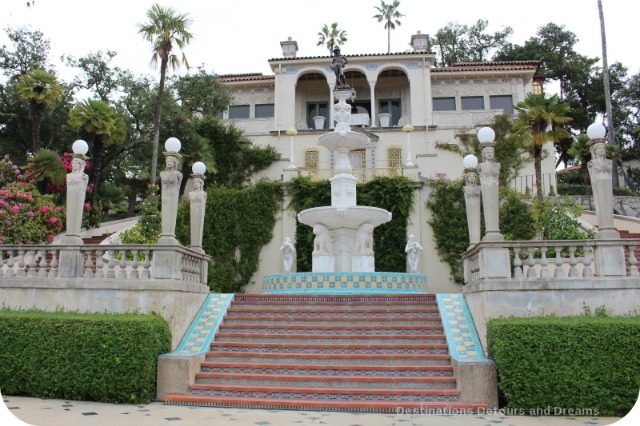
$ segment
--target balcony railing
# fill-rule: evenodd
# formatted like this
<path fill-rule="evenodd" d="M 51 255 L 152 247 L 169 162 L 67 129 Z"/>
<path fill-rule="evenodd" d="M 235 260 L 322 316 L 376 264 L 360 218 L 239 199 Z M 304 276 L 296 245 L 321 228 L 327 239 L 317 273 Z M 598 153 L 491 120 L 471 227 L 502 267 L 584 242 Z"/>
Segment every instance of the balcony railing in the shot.
<path fill-rule="evenodd" d="M 403 169 L 401 166 L 393 167 L 384 166 L 386 167 L 366 168 L 352 168 L 352 174 L 357 178 L 359 183 L 366 182 L 377 176 L 392 177 L 403 175 Z M 302 167 L 298 169 L 301 176 L 308 177 L 313 180 L 326 180 L 330 178 L 335 174 L 335 170 L 331 168 L 310 168 Z"/>
<path fill-rule="evenodd" d="M 623 263 L 617 276 L 636 277 L 640 275 L 638 269 L 638 248 L 640 248 L 640 239 L 621 239 L 615 240 L 519 241 L 487 242 L 479 243 L 464 254 L 463 259 L 465 270 L 465 282 L 469 284 L 478 283 L 484 279 L 481 261 L 481 250 L 488 249 L 495 252 L 496 249 L 508 249 L 510 263 L 508 276 L 501 278 L 522 281 L 536 281 L 542 279 L 573 280 L 591 279 L 595 277 L 605 277 L 604 271 L 599 271 L 595 259 L 599 250 L 614 250 L 619 249 L 623 251 Z"/>
<path fill-rule="evenodd" d="M 173 254 L 177 257 L 178 272 L 177 279 L 186 283 L 195 283 L 206 284 L 209 256 L 191 250 L 182 246 L 164 245 L 79 245 L 75 246 L 53 245 L 0 245 L 0 279 L 15 278 L 54 279 L 64 276 L 60 271 L 65 269 L 65 265 L 61 264 L 66 253 L 79 255 L 81 264 L 72 275 L 87 279 L 142 280 L 154 279 L 153 257 L 161 252 Z"/>

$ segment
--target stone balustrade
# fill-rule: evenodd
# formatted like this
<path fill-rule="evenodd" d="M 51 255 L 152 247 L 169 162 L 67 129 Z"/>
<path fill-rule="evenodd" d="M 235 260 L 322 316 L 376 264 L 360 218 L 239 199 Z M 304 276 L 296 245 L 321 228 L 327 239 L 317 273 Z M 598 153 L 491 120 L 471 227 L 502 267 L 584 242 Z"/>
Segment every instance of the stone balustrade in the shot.
<path fill-rule="evenodd" d="M 640 239 L 614 239 L 610 240 L 520 241 L 481 242 L 469 249 L 463 256 L 465 279 L 466 284 L 474 284 L 483 281 L 493 281 L 500 279 L 523 281 L 536 281 L 542 279 L 582 280 L 600 277 L 622 276 L 635 277 L 640 276 L 637 264 L 636 250 L 640 245 Z M 596 260 L 599 251 L 609 251 L 613 249 L 622 249 L 623 261 L 619 268 L 617 273 L 612 273 L 609 267 L 606 273 Z M 487 256 L 491 258 L 491 270 L 508 271 L 500 276 L 482 271 L 483 259 L 483 253 L 494 253 L 505 249 L 509 255 L 501 257 Z M 495 261 L 502 259 L 508 259 L 510 265 L 496 265 Z"/>
<path fill-rule="evenodd" d="M 81 261 L 77 263 L 73 273 L 66 276 L 88 279 L 142 280 L 162 279 L 154 274 L 153 257 L 161 253 L 176 254 L 179 274 L 178 281 L 206 285 L 208 266 L 211 259 L 208 255 L 177 245 L 6 245 L 0 247 L 0 280 L 14 278 L 55 279 L 61 277 L 60 271 L 65 269 L 63 252 L 79 253 Z"/>

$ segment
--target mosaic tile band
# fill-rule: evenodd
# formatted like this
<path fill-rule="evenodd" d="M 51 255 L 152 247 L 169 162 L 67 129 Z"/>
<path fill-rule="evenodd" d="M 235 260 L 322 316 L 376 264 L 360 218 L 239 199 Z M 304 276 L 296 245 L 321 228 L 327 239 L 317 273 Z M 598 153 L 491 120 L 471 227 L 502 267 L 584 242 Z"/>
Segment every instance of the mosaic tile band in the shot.
<path fill-rule="evenodd" d="M 160 355 L 166 357 L 188 357 L 203 354 L 209 349 L 210 343 L 214 335 L 223 319 L 225 313 L 235 294 L 220 294 L 216 293 L 208 295 L 178 347 L 174 352 Z"/>
<path fill-rule="evenodd" d="M 415 274 L 380 272 L 346 272 L 324 273 L 299 273 L 266 275 L 263 279 L 263 293 L 276 294 L 280 293 L 289 294 L 371 294 L 382 293 L 386 294 L 405 293 L 427 293 L 427 276 L 419 274 Z"/>
<path fill-rule="evenodd" d="M 477 335 L 475 327 L 464 297 L 463 293 L 455 293 L 451 294 L 436 294 L 442 322 L 452 358 L 460 362 L 494 362 L 485 357 Z"/>

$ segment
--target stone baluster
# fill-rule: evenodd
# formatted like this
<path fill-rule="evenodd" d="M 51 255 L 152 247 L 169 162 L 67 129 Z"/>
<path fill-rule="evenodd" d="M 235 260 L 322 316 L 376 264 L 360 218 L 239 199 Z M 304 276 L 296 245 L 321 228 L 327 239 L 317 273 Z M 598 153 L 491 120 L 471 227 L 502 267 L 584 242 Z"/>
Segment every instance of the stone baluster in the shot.
<path fill-rule="evenodd" d="M 93 278 L 94 274 L 93 273 L 93 262 L 92 258 L 93 250 L 84 250 L 85 261 L 84 264 L 84 272 L 83 277 L 86 278 Z"/>
<path fill-rule="evenodd" d="M 59 255 L 59 251 L 57 250 L 51 250 L 51 261 L 49 265 L 49 270 L 48 277 L 50 278 L 57 277 L 58 275 L 58 269 L 59 261 L 58 263 Z"/>
<path fill-rule="evenodd" d="M 7 251 L 8 255 L 6 266 L 7 264 L 7 270 L 5 274 L 6 277 L 14 277 L 15 275 L 14 267 L 15 263 L 14 258 L 14 250 L 9 250 Z"/>
<path fill-rule="evenodd" d="M 129 277 L 129 279 L 134 280 L 139 279 L 138 266 L 139 268 L 139 258 L 138 260 L 139 250 L 137 249 L 133 249 L 132 251 L 133 259 L 131 263 L 131 269 Z"/>
<path fill-rule="evenodd" d="M 36 265 L 37 265 L 36 261 L 36 257 L 37 251 L 33 250 L 27 250 L 28 265 L 27 277 L 32 277 L 30 278 L 36 277 Z"/>
<path fill-rule="evenodd" d="M 514 251 L 514 278 L 518 279 L 522 279 L 523 277 L 522 265 L 522 261 L 520 257 L 521 248 L 515 246 Z"/>
<path fill-rule="evenodd" d="M 116 251 L 112 249 L 108 249 L 107 252 L 108 260 L 107 265 L 107 269 L 106 278 L 115 278 L 115 259 Z"/>
<path fill-rule="evenodd" d="M 117 253 L 119 253 L 120 257 L 119 264 L 118 262 L 119 269 L 117 277 L 119 279 L 126 279 L 127 277 L 126 273 L 127 259 L 126 261 L 127 250 L 118 250 Z"/>
<path fill-rule="evenodd" d="M 20 248 L 18 251 L 18 257 L 17 266 L 18 268 L 16 272 L 16 277 L 26 277 L 25 268 L 24 249 Z"/>
<path fill-rule="evenodd" d="M 556 252 L 555 259 L 555 264 L 556 268 L 554 272 L 554 278 L 566 278 L 566 276 L 565 272 L 563 268 L 562 251 L 562 247 L 557 247 L 555 248 Z"/>
<path fill-rule="evenodd" d="M 584 254 L 583 263 L 584 265 L 582 277 L 584 278 L 590 278 L 594 276 L 592 265 L 593 261 L 593 248 L 589 246 L 583 246 Z"/>
<path fill-rule="evenodd" d="M 96 253 L 96 269 L 95 278 L 100 278 L 98 279 L 104 278 L 104 273 L 103 269 L 104 265 L 103 256 L 105 252 L 104 250 L 97 250 Z"/>
<path fill-rule="evenodd" d="M 527 248 L 528 254 L 528 258 L 524 261 L 528 268 L 527 271 L 527 278 L 537 278 L 537 274 L 535 268 L 535 263 L 534 254 L 536 250 L 536 248 L 530 247 Z"/>
<path fill-rule="evenodd" d="M 540 278 L 548 278 L 550 275 L 549 269 L 548 264 L 549 266 L 549 260 L 547 257 L 547 248 L 542 246 L 541 251 L 541 258 L 540 262 L 541 266 L 540 274 Z"/>
<path fill-rule="evenodd" d="M 576 278 L 579 276 L 577 268 L 577 258 L 575 257 L 575 253 L 578 247 L 574 246 L 570 246 L 569 249 L 569 256 L 570 254 L 569 261 L 570 268 L 569 271 L 569 277 L 572 278 Z"/>
<path fill-rule="evenodd" d="M 143 259 L 143 268 L 141 276 L 141 279 L 149 279 L 150 277 L 150 272 L 151 262 L 150 260 L 151 256 L 151 252 L 148 248 L 147 249 L 143 250 L 144 261 Z"/>
<path fill-rule="evenodd" d="M 639 274 L 638 267 L 636 266 L 638 262 L 635 254 L 636 246 L 631 245 L 627 247 L 629 252 L 628 258 L 629 270 L 628 272 L 629 276 L 638 276 Z"/>
<path fill-rule="evenodd" d="M 37 266 L 38 272 L 37 276 L 40 278 L 46 278 L 47 276 L 47 258 L 48 250 L 39 250 L 38 253 L 38 264 Z"/>

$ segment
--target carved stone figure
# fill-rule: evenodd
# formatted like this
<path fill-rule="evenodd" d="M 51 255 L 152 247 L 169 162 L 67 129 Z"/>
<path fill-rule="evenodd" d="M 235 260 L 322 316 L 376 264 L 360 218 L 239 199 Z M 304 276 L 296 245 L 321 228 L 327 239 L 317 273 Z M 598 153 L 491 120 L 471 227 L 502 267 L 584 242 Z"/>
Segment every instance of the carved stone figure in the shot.
<path fill-rule="evenodd" d="M 312 253 L 313 256 L 331 256 L 333 253 L 331 238 L 329 231 L 327 227 L 321 224 L 314 225 L 313 231 L 316 236 L 314 240 L 314 249 Z"/>
<path fill-rule="evenodd" d="M 423 250 L 423 248 L 420 243 L 415 241 L 415 237 L 412 233 L 411 235 L 409 235 L 405 250 L 407 254 L 407 267 L 409 273 L 419 273 L 419 262 L 420 254 L 419 252 Z"/>
<path fill-rule="evenodd" d="M 287 273 L 291 272 L 295 250 L 295 248 L 291 241 L 290 237 L 285 237 L 284 241 L 280 248 L 282 252 L 283 256 L 283 270 Z"/>
<path fill-rule="evenodd" d="M 355 250 L 356 256 L 374 256 L 373 245 L 373 232 L 374 228 L 370 223 L 366 223 L 361 225 L 356 234 L 356 243 Z"/>
<path fill-rule="evenodd" d="M 78 156 L 72 158 L 72 169 L 71 173 L 83 173 L 85 169 L 86 165 L 86 161 L 82 158 Z"/>
<path fill-rule="evenodd" d="M 340 48 L 336 46 L 333 50 L 334 54 L 330 68 L 334 71 L 336 78 L 336 89 L 350 89 L 346 82 L 346 78 L 344 72 L 344 68 L 348 61 L 346 57 L 340 53 Z"/>

